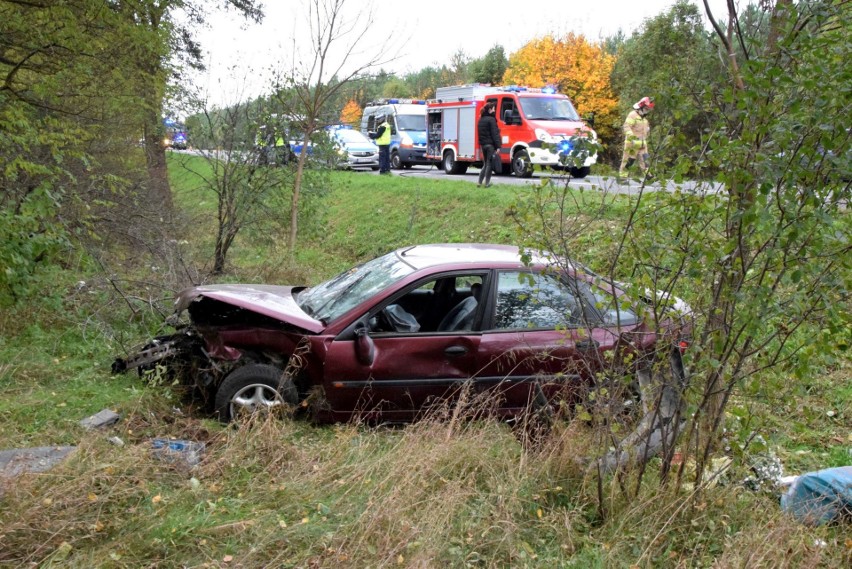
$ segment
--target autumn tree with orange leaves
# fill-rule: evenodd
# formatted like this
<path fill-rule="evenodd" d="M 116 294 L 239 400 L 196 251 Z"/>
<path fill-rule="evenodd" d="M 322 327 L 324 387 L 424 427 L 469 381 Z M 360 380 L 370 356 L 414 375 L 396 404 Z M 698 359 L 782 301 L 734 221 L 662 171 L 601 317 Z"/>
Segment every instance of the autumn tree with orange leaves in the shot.
<path fill-rule="evenodd" d="M 360 124 L 362 113 L 361 107 L 355 99 L 350 99 L 346 104 L 342 110 L 340 116 L 340 122 L 357 128 Z"/>
<path fill-rule="evenodd" d="M 570 33 L 563 38 L 548 36 L 532 40 L 510 57 L 508 68 L 503 78 L 503 83 L 533 86 L 555 85 L 560 91 L 570 97 L 582 117 L 595 112 L 595 129 L 604 145 L 611 145 L 618 142 L 618 131 L 620 124 L 617 108 L 617 99 L 611 88 L 610 77 L 616 58 L 606 52 L 602 44 L 591 44 L 584 36 Z"/>

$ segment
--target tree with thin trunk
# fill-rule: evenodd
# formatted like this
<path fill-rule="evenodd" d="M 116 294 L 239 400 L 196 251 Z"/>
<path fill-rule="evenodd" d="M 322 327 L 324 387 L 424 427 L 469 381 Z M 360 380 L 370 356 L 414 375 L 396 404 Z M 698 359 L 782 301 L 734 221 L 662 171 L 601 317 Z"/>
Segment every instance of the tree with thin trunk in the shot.
<path fill-rule="evenodd" d="M 357 6 L 358 12 L 351 16 L 347 0 L 307 0 L 308 29 L 310 36 L 309 51 L 303 64 L 294 64 L 286 71 L 281 71 L 275 84 L 273 98 L 276 104 L 300 126 L 303 138 L 302 151 L 298 156 L 291 200 L 288 244 L 290 255 L 294 253 L 297 241 L 302 183 L 312 135 L 339 116 L 340 108 L 330 108 L 330 104 L 345 86 L 367 75 L 369 71 L 394 60 L 396 56 L 387 54 L 392 41 L 387 31 L 373 27 L 373 12 L 371 6 Z"/>
<path fill-rule="evenodd" d="M 207 134 L 208 150 L 201 150 L 204 167 L 200 169 L 198 157 L 181 155 L 178 159 L 183 167 L 201 180 L 201 190 L 214 195 L 217 203 L 212 274 L 219 275 L 225 272 L 228 253 L 238 234 L 246 228 L 268 228 L 279 225 L 278 232 L 283 229 L 279 214 L 280 199 L 292 179 L 292 169 L 284 165 L 266 164 L 245 136 L 245 125 L 253 123 L 254 111 L 249 103 L 238 103 L 219 109 L 203 109 L 193 116 L 193 123 Z"/>
<path fill-rule="evenodd" d="M 679 338 L 668 338 L 657 361 L 629 363 L 620 374 L 616 362 L 605 361 L 607 373 L 598 374 L 590 415 L 600 427 L 602 450 L 593 464 L 598 475 L 618 469 L 620 488 L 635 495 L 652 455 L 662 453 L 660 481 L 667 482 L 676 445 L 685 458 L 675 470 L 678 483 L 688 475 L 698 491 L 717 474 L 707 468 L 721 451 L 740 461 L 746 457 L 764 415 L 771 421 L 772 406 L 795 399 L 797 379 L 813 374 L 815 366 L 827 364 L 848 346 L 852 324 L 848 303 L 852 269 L 851 221 L 846 208 L 852 195 L 849 116 L 852 46 L 848 21 L 852 2 L 830 0 L 808 3 L 770 2 L 739 15 L 730 2 L 724 26 L 709 11 L 727 73 L 709 77 L 687 70 L 687 77 L 705 78 L 691 93 L 671 94 L 678 105 L 700 100 L 707 119 L 707 135 L 674 160 L 671 169 L 660 167 L 656 173 L 675 186 L 684 171 L 696 172 L 697 188 L 670 192 L 639 190 L 617 238 L 596 268 L 605 276 L 600 283 L 624 281 L 630 308 L 650 313 L 649 323 L 660 322 L 673 307 L 672 294 L 683 295 L 691 307 L 692 332 L 681 364 L 668 357 Z M 531 246 L 551 249 L 570 260 L 589 247 L 589 235 L 581 229 L 588 213 L 575 205 L 581 201 L 573 190 L 549 185 L 533 190 L 534 202 L 518 210 Z M 643 398 L 643 417 L 628 430 L 621 427 L 624 405 L 609 405 L 612 394 L 634 384 Z M 636 485 L 624 484 L 627 466 L 636 466 Z M 766 411 L 754 411 L 762 401 Z"/>

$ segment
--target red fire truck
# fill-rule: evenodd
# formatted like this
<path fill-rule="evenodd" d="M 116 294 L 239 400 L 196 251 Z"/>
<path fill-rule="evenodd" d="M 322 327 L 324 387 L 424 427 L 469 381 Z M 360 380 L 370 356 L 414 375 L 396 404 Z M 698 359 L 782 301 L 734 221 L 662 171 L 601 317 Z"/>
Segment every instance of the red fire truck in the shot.
<path fill-rule="evenodd" d="M 435 99 L 427 101 L 427 158 L 440 165 L 447 174 L 464 174 L 469 166 L 482 167 L 482 156 L 479 146 L 476 125 L 485 102 L 495 101 L 497 107 L 497 119 L 502 138 L 500 157 L 503 171 L 525 179 L 532 175 L 535 166 L 569 171 L 573 177 L 582 178 L 588 174 L 597 157 L 597 134 L 581 120 L 569 98 L 553 89 L 475 84 L 469 85 L 437 88 Z"/>

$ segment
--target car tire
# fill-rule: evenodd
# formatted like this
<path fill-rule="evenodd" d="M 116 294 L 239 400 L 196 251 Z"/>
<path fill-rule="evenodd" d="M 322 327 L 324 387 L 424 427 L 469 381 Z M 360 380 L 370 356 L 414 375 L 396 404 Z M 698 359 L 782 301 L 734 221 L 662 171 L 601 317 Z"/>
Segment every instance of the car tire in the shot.
<path fill-rule="evenodd" d="M 466 173 L 468 164 L 456 161 L 452 152 L 453 151 L 445 151 L 442 161 L 442 166 L 445 173 L 449 175 L 458 175 Z"/>
<path fill-rule="evenodd" d="M 231 422 L 242 412 L 252 413 L 262 409 L 271 409 L 288 405 L 295 406 L 298 402 L 298 393 L 292 378 L 282 379 L 283 370 L 270 365 L 258 364 L 249 364 L 236 369 L 226 376 L 216 391 L 215 400 L 215 414 L 222 422 Z"/>
<path fill-rule="evenodd" d="M 530 178 L 533 173 L 533 169 L 529 154 L 526 150 L 521 150 L 516 152 L 512 160 L 512 171 L 515 177 L 522 178 Z"/>
<path fill-rule="evenodd" d="M 390 164 L 392 169 L 398 170 L 402 168 L 402 161 L 400 156 L 398 152 L 392 152 L 390 159 Z"/>
<path fill-rule="evenodd" d="M 589 167 L 580 167 L 578 168 L 570 168 L 570 173 L 572 177 L 578 179 L 582 179 L 589 175 L 591 168 Z"/>

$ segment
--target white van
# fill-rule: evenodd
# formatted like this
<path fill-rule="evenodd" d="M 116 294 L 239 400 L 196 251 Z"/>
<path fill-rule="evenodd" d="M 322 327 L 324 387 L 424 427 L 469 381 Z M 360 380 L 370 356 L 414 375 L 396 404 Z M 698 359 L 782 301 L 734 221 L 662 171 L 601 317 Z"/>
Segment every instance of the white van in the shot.
<path fill-rule="evenodd" d="M 391 167 L 395 169 L 408 168 L 415 164 L 428 165 L 434 163 L 426 159 L 426 102 L 422 100 L 406 99 L 382 99 L 368 103 L 364 110 L 361 125 L 361 132 L 367 136 L 375 132 L 386 116 L 391 124 L 391 134 L 390 157 Z"/>

